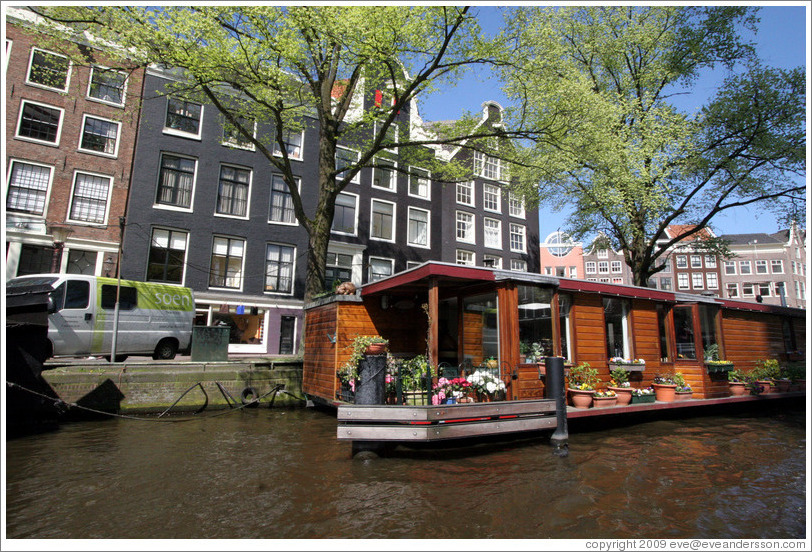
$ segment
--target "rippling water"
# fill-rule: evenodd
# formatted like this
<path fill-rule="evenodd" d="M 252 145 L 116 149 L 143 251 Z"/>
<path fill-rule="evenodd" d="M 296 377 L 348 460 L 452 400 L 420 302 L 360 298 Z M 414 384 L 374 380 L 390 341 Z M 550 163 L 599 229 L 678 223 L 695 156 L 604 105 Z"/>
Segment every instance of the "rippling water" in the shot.
<path fill-rule="evenodd" d="M 118 419 L 67 424 L 55 432 L 6 442 L 6 484 L 7 538 L 269 538 L 636 538 L 805 538 L 805 415 L 802 411 L 761 416 L 720 416 L 648 423 L 602 431 L 570 434 L 569 458 L 555 458 L 545 438 L 484 446 L 413 450 L 399 448 L 392 457 L 369 461 L 351 460 L 351 444 L 336 441 L 336 418 L 317 410 L 259 409 L 181 423 L 153 423 Z"/>

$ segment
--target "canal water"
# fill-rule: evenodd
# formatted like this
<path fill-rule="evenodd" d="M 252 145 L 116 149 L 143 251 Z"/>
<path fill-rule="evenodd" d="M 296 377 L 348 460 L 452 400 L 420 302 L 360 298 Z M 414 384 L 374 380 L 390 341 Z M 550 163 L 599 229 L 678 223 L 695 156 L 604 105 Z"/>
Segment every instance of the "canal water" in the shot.
<path fill-rule="evenodd" d="M 555 457 L 546 437 L 474 446 L 395 450 L 392 456 L 371 460 L 351 460 L 351 444 L 337 441 L 335 415 L 312 409 L 253 409 L 190 421 L 150 422 L 119 419 L 64 424 L 58 431 L 10 440 L 6 444 L 6 535 L 8 539 L 53 538 L 182 539 L 441 538 L 455 539 L 684 538 L 804 538 L 806 530 L 806 418 L 803 410 L 755 415 L 716 416 L 651 422 L 570 435 L 568 458 Z"/>

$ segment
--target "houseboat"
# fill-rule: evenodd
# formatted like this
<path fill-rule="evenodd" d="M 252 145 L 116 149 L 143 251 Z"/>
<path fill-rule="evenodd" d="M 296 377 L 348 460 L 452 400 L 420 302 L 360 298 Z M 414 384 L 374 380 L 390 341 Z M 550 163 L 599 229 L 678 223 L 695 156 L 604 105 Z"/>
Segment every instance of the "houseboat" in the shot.
<path fill-rule="evenodd" d="M 628 370 L 632 387 L 649 387 L 657 375 L 681 373 L 693 390 L 693 398 L 705 399 L 729 396 L 727 369 L 751 370 L 762 359 L 799 360 L 805 357 L 806 314 L 804 310 L 652 289 L 563 278 L 513 271 L 431 262 L 365 285 L 352 295 L 334 295 L 318 299 L 306 308 L 303 390 L 312 400 L 337 406 L 342 404 L 339 369 L 350 357 L 355 337 L 378 334 L 389 341 L 389 354 L 402 358 L 425 354 L 436 378 L 438 367 L 459 369 L 498 366 L 498 374 L 505 386 L 504 400 L 531 400 L 545 397 L 543 357 L 563 357 L 569 366 L 587 363 L 598 371 L 602 387 L 608 385 L 611 369 L 619 364 Z"/>

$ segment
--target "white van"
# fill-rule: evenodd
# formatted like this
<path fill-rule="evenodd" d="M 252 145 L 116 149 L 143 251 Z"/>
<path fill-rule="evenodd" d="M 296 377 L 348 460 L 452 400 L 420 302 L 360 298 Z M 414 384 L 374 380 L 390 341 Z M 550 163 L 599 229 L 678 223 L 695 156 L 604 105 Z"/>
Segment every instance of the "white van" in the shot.
<path fill-rule="evenodd" d="M 52 289 L 48 302 L 48 337 L 51 349 L 48 356 L 111 356 L 118 279 L 70 274 L 39 274 L 19 277 L 6 282 L 7 289 L 36 285 L 50 285 Z M 194 313 L 194 297 L 191 289 L 172 285 L 121 280 L 119 302 L 119 316 L 116 345 L 116 360 L 121 361 L 128 355 L 151 355 L 153 359 L 172 359 L 180 351 L 187 351 L 190 346 Z"/>

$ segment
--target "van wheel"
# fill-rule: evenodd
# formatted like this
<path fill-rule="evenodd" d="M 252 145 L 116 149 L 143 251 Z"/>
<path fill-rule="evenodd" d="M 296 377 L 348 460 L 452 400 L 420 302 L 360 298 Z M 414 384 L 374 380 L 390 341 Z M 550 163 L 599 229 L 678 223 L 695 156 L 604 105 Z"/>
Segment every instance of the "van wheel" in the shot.
<path fill-rule="evenodd" d="M 124 362 L 128 357 L 128 355 L 116 355 L 115 360 L 115 362 Z M 111 361 L 111 355 L 107 355 L 103 357 L 109 362 Z"/>
<path fill-rule="evenodd" d="M 178 347 L 178 342 L 170 338 L 165 338 L 160 341 L 156 347 L 152 358 L 156 360 L 167 360 L 174 359 L 177 353 Z"/>

